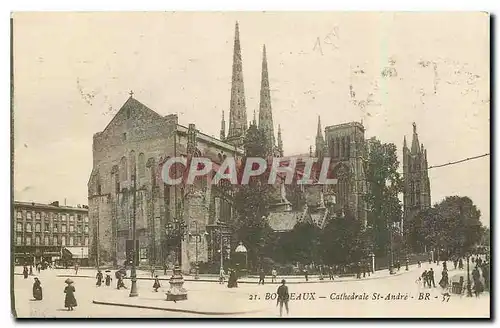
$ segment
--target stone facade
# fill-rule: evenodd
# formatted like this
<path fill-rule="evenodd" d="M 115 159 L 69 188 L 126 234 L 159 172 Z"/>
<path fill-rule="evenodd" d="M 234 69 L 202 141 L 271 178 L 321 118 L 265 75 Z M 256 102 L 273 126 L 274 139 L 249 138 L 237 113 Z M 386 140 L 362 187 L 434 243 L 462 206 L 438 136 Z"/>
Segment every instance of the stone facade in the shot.
<path fill-rule="evenodd" d="M 176 260 L 176 253 L 174 247 L 169 246 L 166 226 L 177 218 L 187 225 L 186 237 L 182 243 L 179 258 L 183 271 L 189 271 L 196 257 L 195 226 L 198 232 L 198 260 L 202 261 L 207 258 L 207 226 L 215 224 L 216 216 L 222 220 L 231 220 L 230 200 L 225 199 L 215 214 L 215 204 L 220 202 L 222 188 L 201 182 L 189 189 L 178 186 L 171 186 L 164 184 L 161 178 L 162 165 L 166 158 L 192 155 L 207 157 L 220 164 L 225 156 L 239 157 L 243 153 L 240 149 L 197 131 L 193 123 L 187 128 L 178 124 L 176 115 L 161 116 L 135 99 L 130 97 L 103 131 L 95 134 L 93 144 L 93 169 L 88 184 L 89 206 L 89 214 L 93 223 L 90 230 L 91 235 L 90 256 L 102 262 L 121 266 L 126 259 L 125 245 L 127 239 L 132 239 L 132 225 L 134 214 L 136 218 L 136 237 L 139 241 L 140 265 L 173 265 Z M 136 178 L 135 209 L 133 181 L 134 173 Z"/>
<path fill-rule="evenodd" d="M 404 206 L 404 221 L 410 220 L 421 210 L 431 207 L 430 184 L 428 175 L 427 152 L 423 144 L 419 144 L 416 124 L 413 122 L 413 133 L 411 149 L 408 148 L 406 142 L 406 137 L 404 138 L 403 153 L 404 190 L 404 196 L 403 200 Z"/>

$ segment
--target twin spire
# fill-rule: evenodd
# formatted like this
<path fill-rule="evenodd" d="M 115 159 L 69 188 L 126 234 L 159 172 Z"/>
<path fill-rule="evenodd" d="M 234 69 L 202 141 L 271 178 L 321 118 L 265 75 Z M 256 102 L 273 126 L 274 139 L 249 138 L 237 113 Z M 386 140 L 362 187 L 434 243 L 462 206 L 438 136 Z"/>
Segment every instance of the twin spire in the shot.
<path fill-rule="evenodd" d="M 239 147 L 243 145 L 244 137 L 248 127 L 247 122 L 246 108 L 243 77 L 241 49 L 239 34 L 239 25 L 236 21 L 235 30 L 234 51 L 233 55 L 232 78 L 231 95 L 229 121 L 229 128 L 227 138 L 225 135 L 225 129 L 224 112 L 221 123 L 221 140 L 225 140 L 228 143 Z M 269 156 L 278 156 L 283 153 L 283 148 L 280 127 L 278 130 L 278 137 L 277 146 L 274 136 L 274 132 L 270 91 L 266 50 L 265 44 L 263 48 L 261 81 L 258 128 L 263 131 L 266 137 L 265 147 Z M 257 125 L 255 112 L 251 124 Z"/>

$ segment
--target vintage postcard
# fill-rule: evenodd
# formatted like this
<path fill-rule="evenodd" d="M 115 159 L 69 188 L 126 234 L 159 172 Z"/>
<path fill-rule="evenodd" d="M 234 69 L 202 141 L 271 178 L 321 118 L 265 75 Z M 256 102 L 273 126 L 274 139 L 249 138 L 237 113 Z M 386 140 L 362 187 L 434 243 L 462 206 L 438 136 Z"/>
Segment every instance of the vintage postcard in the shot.
<path fill-rule="evenodd" d="M 490 318 L 490 14 L 483 12 L 38 12 L 14 12 L 12 16 L 12 86 L 13 189 L 11 225 L 11 264 L 12 313 L 20 318 Z"/>

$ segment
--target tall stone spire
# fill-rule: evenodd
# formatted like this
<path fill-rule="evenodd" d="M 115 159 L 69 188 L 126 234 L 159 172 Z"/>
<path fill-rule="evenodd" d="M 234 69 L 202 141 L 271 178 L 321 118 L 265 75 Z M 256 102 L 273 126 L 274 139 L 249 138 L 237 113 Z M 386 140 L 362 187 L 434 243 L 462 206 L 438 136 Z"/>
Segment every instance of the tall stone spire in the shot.
<path fill-rule="evenodd" d="M 412 154 L 416 154 L 420 152 L 420 148 L 417 131 L 416 124 L 417 123 L 413 122 L 413 136 L 412 141 L 411 152 Z"/>
<path fill-rule="evenodd" d="M 242 146 L 245 134 L 247 130 L 247 121 L 245 97 L 244 90 L 244 86 L 242 66 L 242 61 L 238 22 L 236 22 L 235 29 L 234 50 L 233 54 L 232 77 L 230 111 L 228 135 L 226 139 L 227 142 L 236 146 Z"/>
<path fill-rule="evenodd" d="M 278 125 L 277 142 L 277 154 L 279 157 L 283 157 L 284 150 L 283 149 L 283 144 L 282 140 L 281 129 L 280 125 Z"/>
<path fill-rule="evenodd" d="M 222 142 L 225 138 L 225 123 L 224 114 L 224 110 L 222 110 L 221 128 L 220 131 L 220 140 L 222 140 Z"/>
<path fill-rule="evenodd" d="M 322 157 L 324 150 L 325 143 L 324 140 L 321 125 L 321 120 L 319 115 L 318 117 L 318 122 L 316 139 L 315 150 L 315 157 L 320 158 L 318 157 Z"/>
<path fill-rule="evenodd" d="M 252 124 L 257 126 L 256 115 L 255 109 L 253 112 L 253 117 Z"/>
<path fill-rule="evenodd" d="M 266 149 L 269 155 L 273 154 L 275 147 L 275 142 L 273 125 L 272 110 L 270 92 L 267 61 L 266 50 L 265 44 L 263 48 L 262 71 L 261 76 L 260 102 L 259 113 L 259 129 L 263 131 L 263 132 L 266 137 Z"/>

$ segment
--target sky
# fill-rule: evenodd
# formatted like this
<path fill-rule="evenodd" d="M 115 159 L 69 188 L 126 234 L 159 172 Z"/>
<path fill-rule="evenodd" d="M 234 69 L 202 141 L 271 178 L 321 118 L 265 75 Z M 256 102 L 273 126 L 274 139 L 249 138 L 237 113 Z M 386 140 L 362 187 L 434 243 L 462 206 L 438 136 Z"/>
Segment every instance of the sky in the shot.
<path fill-rule="evenodd" d="M 194 123 L 201 132 L 218 137 L 222 110 L 228 122 L 235 21 L 239 22 L 248 121 L 259 106 L 262 45 L 266 45 L 275 131 L 281 126 L 285 155 L 307 153 L 314 142 L 319 115 L 323 127 L 353 121 L 364 122 L 366 139 L 375 136 L 383 142 L 396 143 L 401 163 L 403 136 L 411 144 L 412 122 L 416 123 L 420 141 L 426 147 L 429 167 L 488 153 L 490 148 L 490 96 L 489 19 L 488 14 L 462 12 L 444 13 L 255 12 L 249 13 L 144 12 L 140 13 L 14 13 L 14 196 L 16 200 L 43 202 L 59 201 L 68 205 L 87 204 L 87 183 L 92 167 L 92 135 L 102 131 L 133 91 L 136 99 L 162 115 L 178 113 L 180 125 Z M 483 224 L 490 226 L 490 157 L 429 170 L 432 203 L 452 195 L 469 196 L 481 211 Z"/>

